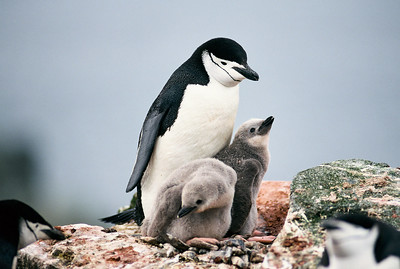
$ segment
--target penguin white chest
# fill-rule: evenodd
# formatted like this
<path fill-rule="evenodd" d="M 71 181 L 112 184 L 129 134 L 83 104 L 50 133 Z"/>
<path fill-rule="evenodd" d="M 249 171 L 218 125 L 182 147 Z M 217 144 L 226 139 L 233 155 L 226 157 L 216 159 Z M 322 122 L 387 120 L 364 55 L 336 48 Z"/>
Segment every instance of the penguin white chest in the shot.
<path fill-rule="evenodd" d="M 197 85 L 191 85 L 187 87 L 181 103 L 177 118 L 172 126 L 163 136 L 158 138 L 148 167 L 145 174 L 145 179 L 142 186 L 143 195 L 142 199 L 144 212 L 149 211 L 153 202 L 156 198 L 158 190 L 165 178 L 173 171 L 180 166 L 192 160 L 202 158 L 215 156 L 216 153 L 229 144 L 234 126 L 239 100 L 239 86 L 231 87 L 226 87 L 215 81 L 211 81 L 207 86 Z"/>
<path fill-rule="evenodd" d="M 174 162 L 173 169 L 188 161 L 199 158 L 210 157 L 214 155 L 230 142 L 239 101 L 239 90 L 238 86 L 230 88 L 226 87 L 214 82 L 207 86 L 193 85 L 187 88 L 183 97 L 177 118 L 175 122 L 163 137 L 159 138 L 156 145 L 155 161 L 160 160 L 160 164 Z M 167 157 L 169 161 L 165 162 Z"/>

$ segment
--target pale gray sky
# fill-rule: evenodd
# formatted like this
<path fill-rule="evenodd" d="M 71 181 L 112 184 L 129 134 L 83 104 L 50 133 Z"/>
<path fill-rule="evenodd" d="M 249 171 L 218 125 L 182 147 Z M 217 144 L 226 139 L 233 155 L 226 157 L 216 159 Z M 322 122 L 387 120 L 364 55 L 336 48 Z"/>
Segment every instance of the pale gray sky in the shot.
<path fill-rule="evenodd" d="M 271 162 L 265 180 L 291 180 L 296 173 L 319 164 L 339 159 L 362 158 L 399 167 L 400 131 L 400 1 L 267 1 L 233 2 L 215 1 L 46 1 L 0 1 L 0 147 L 29 145 L 35 154 L 36 173 L 35 194 L 29 202 L 55 224 L 78 222 L 99 223 L 96 219 L 111 214 L 120 206 L 128 203 L 131 195 L 124 192 L 134 163 L 138 135 L 147 110 L 171 74 L 200 44 L 214 37 L 222 36 L 232 38 L 241 44 L 247 52 L 249 65 L 261 75 L 259 82 L 247 81 L 241 83 L 240 102 L 235 129 L 249 118 L 275 116 L 270 142 Z M 6 194 L 2 199 L 14 197 L 24 200 L 19 192 Z"/>

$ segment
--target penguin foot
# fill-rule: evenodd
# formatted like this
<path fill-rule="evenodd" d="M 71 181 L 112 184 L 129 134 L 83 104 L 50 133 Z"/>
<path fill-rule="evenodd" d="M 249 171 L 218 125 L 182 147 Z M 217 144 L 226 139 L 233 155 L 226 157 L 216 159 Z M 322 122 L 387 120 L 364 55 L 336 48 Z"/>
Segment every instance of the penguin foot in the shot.
<path fill-rule="evenodd" d="M 177 249 L 181 251 L 185 251 L 189 249 L 189 246 L 179 239 L 169 234 L 167 234 L 166 237 L 163 237 L 164 241 L 170 244 Z"/>
<path fill-rule="evenodd" d="M 218 240 L 214 238 L 206 238 L 196 237 L 186 241 L 187 246 L 194 247 L 203 249 L 214 250 L 218 250 L 219 240 Z"/>
<path fill-rule="evenodd" d="M 276 237 L 274 236 L 267 236 L 263 235 L 265 236 L 253 236 L 247 239 L 249 241 L 253 241 L 265 244 L 270 244 L 274 241 Z"/>

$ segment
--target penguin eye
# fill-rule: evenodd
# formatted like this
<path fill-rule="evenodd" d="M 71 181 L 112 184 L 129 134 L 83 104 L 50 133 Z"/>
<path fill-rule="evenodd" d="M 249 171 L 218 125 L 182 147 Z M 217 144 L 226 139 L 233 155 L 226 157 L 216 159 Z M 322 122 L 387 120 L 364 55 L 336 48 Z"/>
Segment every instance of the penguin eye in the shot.
<path fill-rule="evenodd" d="M 199 200 L 196 201 L 197 206 L 198 205 L 202 203 L 203 201 L 199 199 Z"/>
<path fill-rule="evenodd" d="M 251 128 L 250 131 L 252 133 L 254 133 L 256 129 L 255 128 Z"/>
<path fill-rule="evenodd" d="M 221 61 L 222 66 L 223 65 L 227 65 L 227 63 L 223 61 Z"/>

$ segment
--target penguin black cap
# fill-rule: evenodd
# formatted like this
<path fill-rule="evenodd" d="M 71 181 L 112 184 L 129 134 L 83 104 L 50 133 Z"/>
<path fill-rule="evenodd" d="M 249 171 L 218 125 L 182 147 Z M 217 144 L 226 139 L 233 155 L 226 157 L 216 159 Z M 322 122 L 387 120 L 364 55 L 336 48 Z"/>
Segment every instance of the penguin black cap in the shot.
<path fill-rule="evenodd" d="M 245 68 L 234 67 L 234 69 L 248 79 L 258 81 L 260 76 L 253 70 L 249 66 L 247 62 L 247 55 L 245 51 L 242 46 L 232 39 L 219 37 L 210 40 L 206 42 L 196 49 L 191 58 L 196 58 L 201 59 L 200 55 L 205 51 L 207 51 L 222 59 L 236 62 L 244 66 Z"/>

